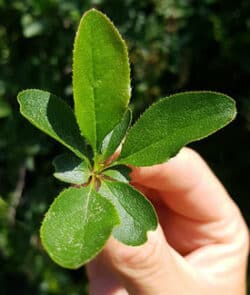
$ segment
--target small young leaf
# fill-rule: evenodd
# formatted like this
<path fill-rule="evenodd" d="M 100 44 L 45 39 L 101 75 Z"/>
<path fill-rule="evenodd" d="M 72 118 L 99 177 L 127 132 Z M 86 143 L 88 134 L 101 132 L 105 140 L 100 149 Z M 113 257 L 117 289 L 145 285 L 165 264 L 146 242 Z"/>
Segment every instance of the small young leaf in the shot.
<path fill-rule="evenodd" d="M 148 166 L 163 162 L 176 155 L 181 147 L 189 143 L 203 138 L 213 133 L 233 120 L 236 114 L 235 102 L 229 97 L 223 94 L 212 92 L 199 91 L 195 92 L 190 92 L 175 94 L 158 102 L 153 105 L 145 112 L 128 132 L 120 157 L 116 163 L 127 164 L 138 166 Z"/>
<path fill-rule="evenodd" d="M 123 182 L 128 183 L 131 179 L 129 175 L 130 174 L 132 170 L 128 166 L 122 165 L 118 165 L 106 170 L 102 173 L 102 174 L 109 177 L 108 178 L 121 182 Z"/>
<path fill-rule="evenodd" d="M 116 150 L 125 136 L 126 132 L 130 125 L 131 121 L 132 113 L 131 115 L 131 110 L 128 110 L 125 114 L 121 122 L 104 138 L 101 149 L 101 153 L 104 160 L 108 159 Z"/>
<path fill-rule="evenodd" d="M 76 157 L 72 154 L 63 154 L 58 156 L 57 156 L 53 162 L 56 171 L 54 174 L 55 177 L 60 180 L 68 183 L 77 184 L 82 184 L 87 183 L 91 174 L 87 162 L 80 159 Z"/>
<path fill-rule="evenodd" d="M 116 238 L 120 241 L 128 245 L 134 246 L 143 244 L 147 239 L 147 231 L 155 230 L 157 226 L 157 217 L 154 209 L 150 202 L 139 192 L 126 183 L 117 182 L 109 181 L 103 181 L 100 189 L 99 193 L 109 199 L 114 205 L 119 214 L 121 221 L 121 225 L 115 227 L 112 234 Z"/>
<path fill-rule="evenodd" d="M 99 147 L 104 138 L 122 118 L 128 104 L 130 96 L 130 71 L 126 46 L 119 33 L 109 19 L 99 11 L 92 9 L 85 14 L 82 18 L 75 39 L 73 57 L 73 90 L 76 116 L 81 131 L 95 150 Z"/>
<path fill-rule="evenodd" d="M 103 247 L 110 235 L 115 225 L 119 224 L 119 218 L 113 205 L 108 200 L 97 193 L 89 186 L 81 189 L 74 188 L 70 188 L 60 193 L 51 206 L 46 215 L 42 224 L 40 233 L 41 233 L 42 244 L 52 259 L 61 266 L 72 269 L 78 268 L 93 258 Z"/>
<path fill-rule="evenodd" d="M 18 94 L 18 101 L 20 105 L 20 111 L 23 116 L 27 119 L 35 126 L 59 142 L 64 145 L 79 157 L 85 160 L 86 156 L 81 152 L 84 150 L 85 143 L 84 140 L 81 136 L 75 119 L 74 114 L 70 108 L 65 102 L 54 95 L 48 92 L 40 90 L 34 89 L 24 90 Z"/>

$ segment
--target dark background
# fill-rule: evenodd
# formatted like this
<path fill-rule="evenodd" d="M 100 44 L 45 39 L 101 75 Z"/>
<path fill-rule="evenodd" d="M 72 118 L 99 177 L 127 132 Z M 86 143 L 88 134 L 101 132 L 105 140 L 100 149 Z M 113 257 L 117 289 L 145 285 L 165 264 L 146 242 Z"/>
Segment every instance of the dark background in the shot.
<path fill-rule="evenodd" d="M 65 294 L 69 295 L 86 293 L 87 286 L 83 269 L 71 271 L 60 268 L 51 261 L 41 248 L 38 235 L 39 226 L 46 210 L 62 186 L 57 180 L 52 177 L 53 169 L 51 162 L 54 156 L 60 152 L 62 147 L 35 129 L 18 114 L 16 96 L 19 91 L 26 88 L 41 88 L 52 92 L 62 97 L 72 104 L 71 71 L 72 47 L 75 31 L 82 13 L 91 7 L 96 7 L 107 13 L 119 29 L 128 44 L 132 68 L 133 90 L 131 103 L 136 116 L 155 100 L 175 92 L 186 90 L 214 90 L 226 93 L 236 99 L 238 108 L 238 117 L 232 124 L 214 135 L 191 146 L 201 153 L 224 184 L 241 209 L 246 220 L 250 225 L 250 198 L 249 194 L 250 172 L 250 155 L 250 0 L 199 0 L 195 1 L 187 0 L 94 0 L 90 1 L 64 0 L 22 0 L 0 0 L 0 197 L 0 290 L 0 294 Z M 8 203 L 9 207 L 6 211 L 3 200 Z"/>

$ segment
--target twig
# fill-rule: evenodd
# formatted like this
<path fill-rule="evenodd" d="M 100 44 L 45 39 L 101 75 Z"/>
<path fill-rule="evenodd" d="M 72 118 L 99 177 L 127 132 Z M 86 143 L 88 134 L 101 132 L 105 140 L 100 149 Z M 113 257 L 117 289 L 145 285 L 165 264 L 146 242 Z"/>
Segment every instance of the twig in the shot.
<path fill-rule="evenodd" d="M 25 184 L 26 168 L 23 166 L 21 166 L 19 170 L 19 175 L 15 191 L 13 193 L 11 205 L 9 209 L 8 216 L 8 217 L 10 224 L 14 225 L 15 223 L 16 211 L 18 206 L 19 206 L 23 191 Z"/>

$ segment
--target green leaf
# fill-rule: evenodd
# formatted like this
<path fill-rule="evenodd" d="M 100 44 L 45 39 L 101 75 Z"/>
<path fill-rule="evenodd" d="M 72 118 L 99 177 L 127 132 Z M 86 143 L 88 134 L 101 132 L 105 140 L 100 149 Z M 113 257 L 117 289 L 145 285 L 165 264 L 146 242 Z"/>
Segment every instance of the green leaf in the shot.
<path fill-rule="evenodd" d="M 113 203 L 116 209 L 119 214 L 121 220 L 121 224 L 113 229 L 113 236 L 125 244 L 133 246 L 140 245 L 146 242 L 147 238 L 147 231 L 155 230 L 157 226 L 157 217 L 154 209 L 150 202 L 139 192 L 126 183 L 117 182 L 109 181 L 103 181 L 99 192 Z"/>
<path fill-rule="evenodd" d="M 55 177 L 60 180 L 68 183 L 77 184 L 82 184 L 87 183 L 91 174 L 91 173 L 89 169 L 87 161 L 83 161 L 72 154 L 63 154 L 58 156 L 57 156 L 53 162 L 56 171 L 54 174 Z"/>
<path fill-rule="evenodd" d="M 199 91 L 195 92 L 189 92 L 176 94 L 161 100 L 153 105 L 145 112 L 128 132 L 120 157 L 117 162 L 123 164 L 128 164 L 136 166 L 148 166 L 163 162 L 176 155 L 183 146 L 189 143 L 203 138 L 213 133 L 227 124 L 234 119 L 236 112 L 235 102 L 229 97 L 223 94 L 212 92 Z"/>
<path fill-rule="evenodd" d="M 128 167 L 124 165 L 118 165 L 116 166 L 115 166 L 110 169 L 104 170 L 102 174 L 106 176 L 107 178 L 122 182 L 128 183 L 131 179 L 130 176 L 129 176 L 132 170 Z"/>
<path fill-rule="evenodd" d="M 86 263 L 99 253 L 105 244 L 111 233 L 115 225 L 119 224 L 119 218 L 113 205 L 108 200 L 97 193 L 89 186 L 85 188 L 70 188 L 60 193 L 51 206 L 46 215 L 43 221 L 40 233 L 43 245 L 50 256 L 55 262 L 64 267 L 74 269 L 79 267 Z"/>
<path fill-rule="evenodd" d="M 81 131 L 95 150 L 99 148 L 104 138 L 122 118 L 127 107 L 130 97 L 130 71 L 126 46 L 119 33 L 109 19 L 99 11 L 93 9 L 84 14 L 81 20 L 75 39 L 73 57 L 73 90 L 76 116 Z"/>
<path fill-rule="evenodd" d="M 126 132 L 130 125 L 131 121 L 132 113 L 131 115 L 131 110 L 128 110 L 125 114 L 121 122 L 104 138 L 101 149 L 103 160 L 105 160 L 112 156 L 120 144 L 122 140 L 125 136 Z"/>
<path fill-rule="evenodd" d="M 84 140 L 81 136 L 75 119 L 74 114 L 70 108 L 65 102 L 54 95 L 48 92 L 40 90 L 34 89 L 24 90 L 18 94 L 18 99 L 20 106 L 20 111 L 23 116 L 27 119 L 35 126 L 50 136 L 64 145 L 82 159 L 86 158 L 82 152 L 85 148 L 85 144 Z"/>

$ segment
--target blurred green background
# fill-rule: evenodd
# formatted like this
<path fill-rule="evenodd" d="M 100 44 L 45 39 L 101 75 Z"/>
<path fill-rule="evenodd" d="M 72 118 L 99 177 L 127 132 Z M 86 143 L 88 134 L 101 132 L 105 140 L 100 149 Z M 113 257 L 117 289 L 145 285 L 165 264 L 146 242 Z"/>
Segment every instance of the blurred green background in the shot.
<path fill-rule="evenodd" d="M 52 177 L 53 169 L 51 162 L 54 156 L 61 151 L 61 147 L 37 130 L 19 116 L 16 98 L 18 91 L 27 88 L 41 88 L 52 92 L 64 98 L 72 104 L 71 72 L 72 44 L 79 20 L 83 12 L 93 6 L 107 13 L 125 38 L 129 48 L 133 80 L 132 107 L 137 115 L 156 99 L 178 91 L 189 90 L 214 90 L 226 93 L 236 99 L 239 112 L 237 119 L 232 124 L 216 134 L 191 146 L 201 153 L 224 184 L 241 209 L 249 225 L 250 223 L 250 199 L 249 195 L 250 163 L 250 0 L 196 0 L 92 0 L 87 1 L 73 0 L 11 0 L 0 0 L 0 197 L 0 291 L 1 295 L 14 293 L 25 294 L 86 294 L 87 286 L 84 270 L 71 271 L 60 268 L 51 261 L 41 248 L 38 235 L 39 226 L 45 212 L 55 196 L 63 188 L 62 184 Z"/>

